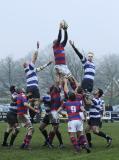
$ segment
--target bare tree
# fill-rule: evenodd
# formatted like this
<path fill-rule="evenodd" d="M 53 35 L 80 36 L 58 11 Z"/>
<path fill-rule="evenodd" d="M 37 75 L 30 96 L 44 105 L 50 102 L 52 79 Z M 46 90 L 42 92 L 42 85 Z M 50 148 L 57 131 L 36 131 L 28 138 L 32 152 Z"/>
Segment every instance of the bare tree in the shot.
<path fill-rule="evenodd" d="M 119 88 L 115 82 L 116 81 L 119 79 L 119 66 L 118 68 L 119 56 L 115 54 L 113 55 L 106 55 L 102 61 L 101 59 L 98 63 L 97 74 L 96 73 L 95 85 L 104 89 L 105 95 L 109 100 L 110 101 L 108 101 L 110 105 L 114 104 L 115 98 L 116 96 L 119 92 Z"/>
<path fill-rule="evenodd" d="M 0 90 L 1 96 L 5 94 L 9 94 L 9 87 L 12 85 L 16 85 L 18 86 L 23 84 L 24 80 L 22 75 L 23 75 L 23 72 L 20 65 L 20 61 L 14 61 L 12 57 L 8 56 L 10 57 L 6 57 L 6 58 L 1 60 L 0 63 L 0 75 L 1 73 L 0 80 Z"/>

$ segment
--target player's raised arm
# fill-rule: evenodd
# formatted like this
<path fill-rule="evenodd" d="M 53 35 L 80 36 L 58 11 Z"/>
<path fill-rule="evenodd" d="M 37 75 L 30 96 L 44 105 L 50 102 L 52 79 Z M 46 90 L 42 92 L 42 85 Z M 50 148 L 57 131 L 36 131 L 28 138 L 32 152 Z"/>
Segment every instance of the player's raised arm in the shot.
<path fill-rule="evenodd" d="M 60 106 L 57 111 L 58 113 L 62 113 L 60 112 L 64 109 L 62 108 L 64 107 Z"/>
<path fill-rule="evenodd" d="M 83 56 L 75 46 L 73 41 L 69 40 L 69 42 L 72 47 L 81 60 L 83 60 Z"/>
<path fill-rule="evenodd" d="M 62 30 L 61 32 L 62 27 L 62 23 L 60 23 L 59 27 L 59 31 L 57 41 L 58 45 L 60 43 L 62 36 Z"/>
<path fill-rule="evenodd" d="M 35 51 L 33 54 L 32 59 L 32 63 L 35 64 L 38 56 L 38 51 Z"/>
<path fill-rule="evenodd" d="M 40 47 L 39 41 L 37 41 L 37 51 L 39 51 L 39 45 Z"/>
<path fill-rule="evenodd" d="M 68 79 L 64 78 L 64 91 L 67 95 L 69 91 L 67 83 L 68 83 Z"/>
<path fill-rule="evenodd" d="M 37 40 L 37 49 L 33 54 L 32 59 L 32 63 L 35 64 L 38 56 L 39 48 L 39 42 Z"/>
<path fill-rule="evenodd" d="M 84 104 L 89 107 L 93 104 L 91 99 L 88 97 L 86 97 L 88 96 L 84 94 Z"/>
<path fill-rule="evenodd" d="M 65 47 L 68 39 L 68 35 L 67 30 L 68 26 L 66 22 L 64 20 L 64 27 L 63 25 L 64 35 L 64 39 L 62 43 L 63 47 Z"/>
<path fill-rule="evenodd" d="M 64 117 L 68 116 L 66 114 L 66 113 L 63 112 L 63 111 L 65 108 L 65 103 L 64 103 L 58 108 L 57 112 L 63 116 Z"/>
<path fill-rule="evenodd" d="M 44 69 L 48 66 L 52 64 L 53 62 L 54 61 L 49 61 L 48 63 L 43 65 L 36 68 L 37 73 L 38 72 Z"/>

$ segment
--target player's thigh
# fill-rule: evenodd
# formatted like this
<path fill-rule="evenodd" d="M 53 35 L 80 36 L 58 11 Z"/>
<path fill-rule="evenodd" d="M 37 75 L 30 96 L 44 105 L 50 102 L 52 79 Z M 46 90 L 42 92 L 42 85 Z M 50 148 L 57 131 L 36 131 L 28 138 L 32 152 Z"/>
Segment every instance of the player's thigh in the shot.
<path fill-rule="evenodd" d="M 7 121 L 10 126 L 13 127 L 16 122 L 17 124 L 17 115 L 11 112 L 8 112 L 7 115 Z"/>
<path fill-rule="evenodd" d="M 23 126 L 21 127 L 29 128 L 33 128 L 32 124 L 30 120 L 30 117 L 27 115 L 25 114 L 21 116 L 18 115 L 18 122 Z"/>
<path fill-rule="evenodd" d="M 39 129 L 43 129 L 48 125 L 50 121 L 48 116 L 45 116 L 41 122 L 40 125 Z"/>
<path fill-rule="evenodd" d="M 82 132 L 83 132 L 83 121 L 81 120 L 76 120 L 75 124 L 76 122 L 76 131 L 79 132 L 77 131 Z"/>
<path fill-rule="evenodd" d="M 92 128 L 91 128 L 94 133 L 98 133 L 99 131 L 99 126 L 92 126 Z"/>
<path fill-rule="evenodd" d="M 59 114 L 58 115 L 57 111 L 51 111 L 51 115 L 50 116 L 51 120 L 51 124 L 59 124 L 60 123 Z"/>
<path fill-rule="evenodd" d="M 68 124 L 68 132 L 71 133 L 76 133 L 77 130 L 76 125 L 77 125 L 75 121 L 73 120 L 71 121 L 69 121 Z"/>
<path fill-rule="evenodd" d="M 56 73 L 58 70 L 59 73 L 63 75 L 67 75 L 71 74 L 70 70 L 68 69 L 67 65 L 56 65 L 55 67 Z"/>

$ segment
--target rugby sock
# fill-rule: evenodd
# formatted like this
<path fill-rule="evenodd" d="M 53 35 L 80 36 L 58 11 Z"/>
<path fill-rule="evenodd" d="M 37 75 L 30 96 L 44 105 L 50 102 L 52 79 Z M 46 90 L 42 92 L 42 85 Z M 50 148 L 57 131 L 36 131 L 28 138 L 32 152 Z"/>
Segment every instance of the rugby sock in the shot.
<path fill-rule="evenodd" d="M 106 139 L 109 137 L 104 133 L 105 132 L 100 131 L 98 132 L 100 133 L 93 133 Z"/>
<path fill-rule="evenodd" d="M 75 149 L 75 150 L 79 152 L 80 148 L 78 144 L 77 139 L 74 137 L 70 137 L 71 142 L 73 145 Z"/>
<path fill-rule="evenodd" d="M 18 136 L 14 134 L 12 134 L 11 137 L 10 142 L 10 146 L 12 146 L 14 142 L 16 137 Z"/>
<path fill-rule="evenodd" d="M 32 136 L 30 135 L 26 135 L 25 140 L 24 142 L 27 147 L 29 145 L 32 138 Z"/>
<path fill-rule="evenodd" d="M 45 138 L 46 142 L 48 138 L 47 130 L 41 130 L 41 132 Z"/>
<path fill-rule="evenodd" d="M 7 142 L 8 137 L 10 133 L 9 132 L 5 132 L 4 135 L 3 145 L 4 144 L 8 143 Z"/>
<path fill-rule="evenodd" d="M 17 129 L 15 133 L 11 135 L 10 144 L 10 146 L 12 146 L 16 138 L 18 133 L 19 133 L 19 129 L 18 131 Z"/>
<path fill-rule="evenodd" d="M 86 133 L 87 140 L 90 145 L 91 142 L 91 133 Z"/>
<path fill-rule="evenodd" d="M 60 144 L 64 144 L 63 143 L 61 134 L 58 129 L 56 132 L 56 135 L 58 139 Z"/>
<path fill-rule="evenodd" d="M 51 145 L 53 140 L 54 139 L 55 133 L 54 131 L 50 131 L 49 136 L 49 141 Z"/>
<path fill-rule="evenodd" d="M 80 136 L 78 141 L 80 145 L 88 144 L 87 143 L 87 139 L 85 135 L 82 135 Z"/>
<path fill-rule="evenodd" d="M 24 143 L 26 146 L 27 143 L 28 135 L 27 133 L 24 139 Z"/>

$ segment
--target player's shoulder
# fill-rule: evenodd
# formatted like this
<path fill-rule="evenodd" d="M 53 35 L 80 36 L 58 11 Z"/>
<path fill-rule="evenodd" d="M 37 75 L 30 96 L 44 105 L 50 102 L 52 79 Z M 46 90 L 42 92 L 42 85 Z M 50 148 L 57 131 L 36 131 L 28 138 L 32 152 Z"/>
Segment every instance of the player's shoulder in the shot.
<path fill-rule="evenodd" d="M 94 97 L 92 100 L 92 102 L 96 105 L 99 103 L 100 99 Z"/>

